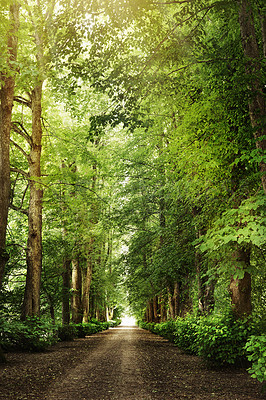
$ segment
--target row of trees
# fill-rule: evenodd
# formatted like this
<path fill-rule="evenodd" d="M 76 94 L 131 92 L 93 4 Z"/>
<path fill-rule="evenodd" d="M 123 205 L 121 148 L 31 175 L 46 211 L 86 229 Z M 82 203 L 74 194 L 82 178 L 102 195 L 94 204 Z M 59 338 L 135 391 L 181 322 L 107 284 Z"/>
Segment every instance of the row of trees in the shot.
<path fill-rule="evenodd" d="M 262 314 L 265 304 L 263 280 L 265 273 L 265 87 L 265 10 L 259 1 L 248 0 L 122 1 L 105 2 L 89 1 L 7 1 L 1 5 L 1 95 L 0 124 L 1 128 L 0 161 L 0 276 L 2 284 L 2 304 L 6 313 L 21 314 L 22 319 L 49 313 L 54 321 L 62 311 L 63 323 L 87 321 L 91 317 L 102 319 L 118 316 L 126 292 L 134 313 L 140 318 L 155 322 L 194 311 L 206 313 L 231 307 L 237 317 L 254 312 Z"/>

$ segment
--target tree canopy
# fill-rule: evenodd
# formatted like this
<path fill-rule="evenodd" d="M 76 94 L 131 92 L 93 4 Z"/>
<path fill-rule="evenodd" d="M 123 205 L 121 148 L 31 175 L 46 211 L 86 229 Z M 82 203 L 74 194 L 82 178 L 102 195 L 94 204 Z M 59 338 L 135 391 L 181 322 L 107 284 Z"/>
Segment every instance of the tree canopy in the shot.
<path fill-rule="evenodd" d="M 119 318 L 129 302 L 133 314 L 142 320 L 158 322 L 192 313 L 225 312 L 229 307 L 237 318 L 253 313 L 260 315 L 265 314 L 265 173 L 265 7 L 262 2 L 253 0 L 114 1 L 44 0 L 1 1 L 0 12 L 1 35 L 0 78 L 1 90 L 0 129 L 1 137 L 0 186 L 1 230 L 0 234 L 1 310 L 10 318 L 42 316 L 55 322 L 62 318 L 63 324 L 86 322 L 93 317 L 102 320 Z"/>

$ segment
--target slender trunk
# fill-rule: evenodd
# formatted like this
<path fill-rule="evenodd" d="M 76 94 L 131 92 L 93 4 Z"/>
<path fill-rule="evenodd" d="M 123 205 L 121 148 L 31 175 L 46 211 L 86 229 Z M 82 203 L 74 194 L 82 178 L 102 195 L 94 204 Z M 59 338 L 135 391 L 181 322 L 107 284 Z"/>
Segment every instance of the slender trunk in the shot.
<path fill-rule="evenodd" d="M 180 287 L 178 282 L 174 282 L 174 288 L 173 299 L 174 317 L 175 318 L 179 315 L 180 303 Z"/>
<path fill-rule="evenodd" d="M 152 299 L 153 307 L 153 312 L 154 318 L 154 322 L 158 323 L 159 322 L 158 315 L 158 300 L 157 296 L 154 296 L 153 301 Z"/>
<path fill-rule="evenodd" d="M 190 280 L 189 276 L 185 278 L 183 278 L 182 284 L 180 288 L 180 292 L 182 293 L 182 301 L 180 301 L 180 316 L 183 317 L 187 314 L 191 312 L 192 312 L 193 307 L 190 290 Z"/>
<path fill-rule="evenodd" d="M 232 277 L 231 279 L 230 286 L 231 300 L 233 312 L 236 317 L 240 318 L 246 315 L 250 315 L 252 311 L 251 296 L 251 275 L 247 272 L 245 270 L 248 269 L 250 265 L 250 249 L 244 249 L 238 246 L 233 254 L 233 258 L 235 267 L 235 273 L 239 270 L 243 270 L 245 271 L 244 276 L 242 279 Z"/>
<path fill-rule="evenodd" d="M 163 295 L 160 295 L 160 322 L 165 322 L 167 319 L 167 311 L 165 301 L 165 299 Z"/>
<path fill-rule="evenodd" d="M 167 289 L 168 295 L 168 301 L 169 315 L 169 319 L 174 319 L 174 306 L 172 294 L 171 288 L 168 285 Z"/>
<path fill-rule="evenodd" d="M 97 321 L 98 320 L 100 320 L 100 312 L 98 304 L 96 308 L 96 313 L 95 313 Z"/>
<path fill-rule="evenodd" d="M 42 83 L 39 83 L 34 89 L 32 93 L 32 144 L 30 152 L 29 172 L 30 180 L 30 196 L 28 222 L 29 226 L 27 248 L 27 272 L 26 285 L 22 313 L 22 320 L 29 316 L 38 316 L 40 311 L 40 288 L 41 280 L 42 258 L 42 203 L 43 191 L 40 187 L 41 169 L 41 148 L 42 134 L 41 117 Z"/>
<path fill-rule="evenodd" d="M 68 325 L 70 321 L 70 278 L 71 272 L 70 270 L 71 260 L 67 259 L 65 259 L 63 263 L 62 280 L 63 280 L 62 291 L 62 324 L 64 325 Z"/>
<path fill-rule="evenodd" d="M 82 281 L 81 276 L 81 272 L 78 259 L 74 259 L 72 262 L 72 287 L 73 291 L 72 302 L 72 322 L 75 323 L 81 323 L 82 321 L 82 316 L 81 289 Z"/>
<path fill-rule="evenodd" d="M 82 321 L 85 323 L 89 322 L 88 321 L 89 313 L 89 305 L 90 289 L 92 278 L 92 257 L 93 239 L 91 239 L 90 248 L 89 252 L 87 256 L 87 265 L 85 278 L 83 283 L 82 304 L 83 313 L 83 317 Z"/>
<path fill-rule="evenodd" d="M 207 267 L 203 263 L 202 256 L 200 252 L 196 252 L 195 258 L 197 278 L 198 284 L 198 306 L 199 312 L 206 315 L 210 313 L 214 308 L 215 302 L 214 295 L 215 283 L 215 279 L 209 278 L 207 275 Z"/>
<path fill-rule="evenodd" d="M 0 289 L 1 287 L 6 263 L 8 260 L 8 255 L 6 251 L 6 233 L 8 217 L 8 210 L 10 199 L 10 164 L 9 157 L 10 139 L 11 121 L 15 82 L 15 78 L 14 63 L 17 57 L 17 48 L 18 42 L 17 37 L 17 33 L 19 25 L 19 5 L 15 2 L 10 7 L 10 25 L 11 25 L 7 40 L 7 65 L 10 70 L 10 74 L 0 73 L 0 80 L 1 84 L 0 93 L 0 189 L 1 187 L 0 194 Z"/>
<path fill-rule="evenodd" d="M 263 154 L 266 149 L 266 145 L 265 100 L 263 90 L 264 84 L 261 77 L 262 73 L 262 69 L 261 65 L 262 61 L 260 55 L 259 47 L 257 42 L 252 8 L 250 0 L 241 0 L 239 8 L 239 19 L 242 42 L 242 45 L 246 62 L 245 66 L 249 84 L 250 95 L 249 104 L 249 114 L 257 149 Z M 265 193 L 266 193 L 266 163 L 262 160 L 259 164 L 261 175 L 262 186 Z M 265 51 L 265 16 L 262 19 L 262 37 Z"/>

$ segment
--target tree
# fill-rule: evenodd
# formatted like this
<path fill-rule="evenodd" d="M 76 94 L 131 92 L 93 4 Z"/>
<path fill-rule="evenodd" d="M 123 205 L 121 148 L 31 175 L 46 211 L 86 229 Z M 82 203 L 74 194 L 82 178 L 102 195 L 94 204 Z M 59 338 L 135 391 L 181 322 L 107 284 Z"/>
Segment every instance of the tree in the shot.
<path fill-rule="evenodd" d="M 16 61 L 17 55 L 19 19 L 19 3 L 13 0 L 9 9 L 9 29 L 4 37 L 7 41 L 4 47 L 3 58 L 5 65 L 1 66 L 0 73 L 0 82 L 1 86 L 0 91 L 0 189 L 1 187 L 0 194 L 0 286 L 1 288 L 5 265 L 8 259 L 8 255 L 6 251 L 6 232 L 8 217 L 8 209 L 10 201 L 10 163 L 9 156 L 10 142 L 11 120 L 14 94 L 15 80 L 17 69 Z"/>

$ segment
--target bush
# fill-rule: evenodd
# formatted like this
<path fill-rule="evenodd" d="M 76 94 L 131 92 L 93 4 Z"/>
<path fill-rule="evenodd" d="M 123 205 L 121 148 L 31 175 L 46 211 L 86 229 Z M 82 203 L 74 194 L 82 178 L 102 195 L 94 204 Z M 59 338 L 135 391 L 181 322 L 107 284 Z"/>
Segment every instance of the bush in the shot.
<path fill-rule="evenodd" d="M 42 351 L 46 349 L 57 341 L 54 328 L 52 324 L 45 322 L 38 318 L 30 318 L 25 321 L 20 321 L 16 320 L 12 321 L 5 321 L 1 320 L 0 344 L 4 350 L 8 350 L 15 349 L 31 351 Z"/>
<path fill-rule="evenodd" d="M 101 322 L 93 319 L 92 322 L 76 324 L 71 324 L 58 327 L 58 338 L 62 341 L 70 341 L 75 339 L 76 338 L 85 338 L 85 337 L 96 333 L 109 328 L 109 322 Z"/>
<path fill-rule="evenodd" d="M 249 318 L 236 320 L 232 315 L 228 314 L 224 316 L 210 316 L 202 319 L 198 327 L 198 355 L 203 357 L 203 359 L 216 363 L 220 365 L 227 364 L 234 364 L 246 361 L 246 352 L 244 348 L 247 340 L 254 328 Z"/>
<path fill-rule="evenodd" d="M 78 337 L 78 330 L 76 326 L 74 325 L 62 325 L 64 326 L 59 326 L 58 329 L 57 334 L 58 332 L 58 338 L 62 341 L 71 341 Z"/>
<path fill-rule="evenodd" d="M 252 377 L 263 383 L 265 387 L 266 379 L 266 335 L 265 334 L 258 336 L 252 335 L 248 340 L 245 346 L 246 351 L 248 360 L 252 362 L 252 366 L 248 370 Z"/>
<path fill-rule="evenodd" d="M 184 351 L 189 354 L 198 354 L 198 332 L 200 320 L 193 316 L 188 316 L 185 318 L 177 318 L 175 325 L 175 331 L 173 332 L 174 338 L 174 342 L 178 347 Z"/>
<path fill-rule="evenodd" d="M 251 334 L 255 333 L 258 326 L 258 322 L 252 322 L 251 318 L 242 319 L 236 320 L 233 315 L 229 313 L 223 316 L 217 315 L 212 315 L 205 317 L 198 317 L 189 315 L 184 318 L 179 317 L 174 321 L 169 321 L 159 324 L 143 322 L 138 323 L 141 328 L 147 329 L 154 333 L 158 334 L 173 342 L 181 349 L 187 353 L 199 355 L 205 360 L 209 362 L 213 362 L 220 365 L 227 364 L 233 364 L 247 362 L 247 356 L 245 348 L 246 343 Z"/>
<path fill-rule="evenodd" d="M 121 320 L 119 319 L 115 320 L 110 320 L 109 323 L 109 327 L 111 327 L 112 328 L 117 326 L 121 324 Z"/>
<path fill-rule="evenodd" d="M 176 326 L 176 322 L 171 320 L 172 321 L 168 321 L 161 323 L 155 324 L 154 328 L 154 332 L 165 338 L 171 342 L 174 342 L 175 338 Z"/>

